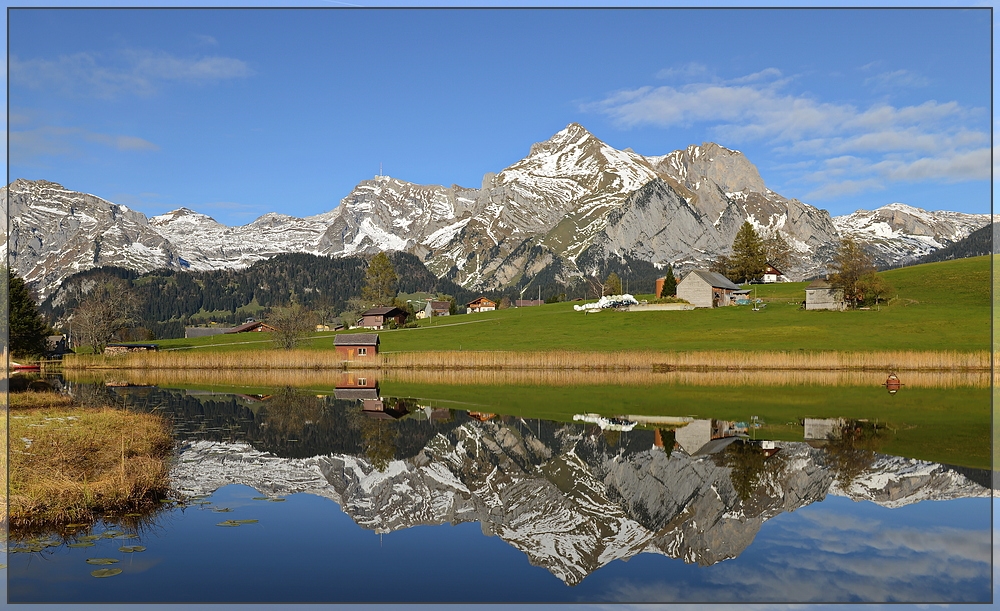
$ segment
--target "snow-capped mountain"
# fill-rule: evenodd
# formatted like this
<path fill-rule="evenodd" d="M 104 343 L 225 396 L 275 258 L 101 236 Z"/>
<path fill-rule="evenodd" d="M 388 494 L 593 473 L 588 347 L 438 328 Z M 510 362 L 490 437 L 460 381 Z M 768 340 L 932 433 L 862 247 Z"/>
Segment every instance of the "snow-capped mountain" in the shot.
<path fill-rule="evenodd" d="M 279 253 L 296 252 L 340 256 L 401 249 L 418 255 L 436 275 L 449 277 L 473 290 L 500 289 L 553 266 L 563 281 L 598 271 L 602 262 L 614 257 L 674 265 L 680 272 L 728 253 L 739 226 L 748 220 L 762 232 L 781 232 L 797 253 L 798 262 L 785 274 L 799 279 L 825 272 L 830 253 L 841 234 L 857 236 L 879 253 L 878 263 L 896 264 L 954 242 L 989 221 L 988 216 L 925 211 L 898 204 L 833 219 L 826 212 L 768 190 L 755 166 L 741 153 L 710 142 L 654 157 L 615 149 L 575 123 L 530 148 L 529 155 L 498 173 L 486 173 L 480 189 L 419 185 L 383 175 L 360 182 L 333 211 L 303 219 L 271 212 L 240 228 L 224 226 L 208 216 L 183 208 L 150 218 L 125 207 L 48 182 L 18 180 L 1 191 L 10 200 L 11 234 L 8 246 L 14 270 L 27 279 L 43 297 L 69 274 L 102 265 L 116 265 L 146 271 L 159 267 L 200 270 L 244 267 Z"/>
<path fill-rule="evenodd" d="M 68 190 L 55 182 L 18 180 L 0 190 L 0 206 L 5 214 L 9 214 L 9 240 L 7 244 L 11 267 L 43 296 L 69 275 L 99 266 L 118 266 L 143 271 L 166 267 L 182 269 L 187 267 L 178 250 L 167 238 L 150 225 L 145 215 L 94 196 Z"/>
<path fill-rule="evenodd" d="M 516 423 L 470 421 L 434 437 L 412 458 L 390 461 L 381 472 L 364 456 L 333 454 L 302 458 L 280 458 L 243 443 L 192 441 L 182 446 L 170 474 L 173 485 L 184 495 L 204 495 L 228 484 L 245 484 L 267 494 L 282 495 L 304 492 L 331 499 L 361 527 L 384 533 L 419 525 L 479 522 L 485 534 L 497 536 L 570 585 L 610 562 L 644 553 L 656 553 L 707 566 L 738 555 L 750 545 L 765 520 L 823 499 L 827 494 L 844 495 L 892 507 L 922 500 L 989 496 L 990 491 L 945 466 L 895 457 L 881 457 L 841 491 L 824 452 L 805 443 L 781 442 L 779 455 L 769 459 L 751 493 L 742 496 L 734 486 L 733 468 L 711 456 L 691 456 L 676 447 L 671 454 L 656 446 L 636 452 L 609 448 L 599 436 L 578 425 L 555 425 L 554 440 L 547 443 Z"/>
<path fill-rule="evenodd" d="M 297 252 L 320 254 L 318 245 L 332 218 L 337 215 L 330 213 L 302 218 L 273 213 L 266 214 L 247 225 L 235 227 L 222 225 L 209 216 L 185 208 L 181 208 L 149 219 L 149 226 L 157 231 L 183 254 L 183 263 L 191 269 L 198 271 L 226 268 L 241 268 L 282 253 Z"/>
<path fill-rule="evenodd" d="M 850 236 L 868 245 L 876 258 L 876 264 L 885 266 L 909 263 L 924 255 L 959 241 L 978 229 L 990 223 L 991 219 L 989 214 L 971 214 L 947 211 L 927 211 L 900 203 L 892 203 L 872 211 L 860 210 L 848 215 L 834 217 L 833 222 L 842 236 Z"/>

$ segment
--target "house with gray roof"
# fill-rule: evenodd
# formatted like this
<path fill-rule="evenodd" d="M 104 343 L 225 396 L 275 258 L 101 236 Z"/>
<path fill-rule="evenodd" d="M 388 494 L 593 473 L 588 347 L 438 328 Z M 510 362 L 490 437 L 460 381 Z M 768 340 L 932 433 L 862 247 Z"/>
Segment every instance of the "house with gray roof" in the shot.
<path fill-rule="evenodd" d="M 833 286 L 828 280 L 822 279 L 816 279 L 809 284 L 805 289 L 805 310 L 833 310 L 842 311 L 846 309 L 846 303 L 844 297 L 844 290 Z"/>
<path fill-rule="evenodd" d="M 735 305 L 736 295 L 744 295 L 748 292 L 743 290 L 723 275 L 703 269 L 696 269 L 685 275 L 677 285 L 677 297 L 685 300 L 697 307 L 709 308 Z"/>

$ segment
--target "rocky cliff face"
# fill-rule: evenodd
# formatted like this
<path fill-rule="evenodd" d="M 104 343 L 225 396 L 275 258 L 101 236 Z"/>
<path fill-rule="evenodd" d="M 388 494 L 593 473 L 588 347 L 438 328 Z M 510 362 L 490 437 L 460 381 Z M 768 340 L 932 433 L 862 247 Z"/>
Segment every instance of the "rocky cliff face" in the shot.
<path fill-rule="evenodd" d="M 382 175 L 362 182 L 332 211 L 305 219 L 270 213 L 243 227 L 227 227 L 204 215 L 183 208 L 149 219 L 127 208 L 47 182 L 16 181 L 2 191 L 11 203 L 12 233 L 9 246 L 16 271 L 30 281 L 43 296 L 69 274 L 100 265 L 119 265 L 143 271 L 160 267 L 200 270 L 241 267 L 286 251 L 340 256 L 399 249 L 419 255 L 433 272 L 475 290 L 499 289 L 553 268 L 562 282 L 593 272 L 612 256 L 673 265 L 682 272 L 728 253 L 739 226 L 749 220 L 761 233 L 781 232 L 797 253 L 797 263 L 785 273 L 794 279 L 822 274 L 840 235 L 852 235 L 866 242 L 878 255 L 879 264 L 897 264 L 957 241 L 990 221 L 988 216 L 924 211 L 899 204 L 833 219 L 826 212 L 769 190 L 754 165 L 741 153 L 709 142 L 653 158 L 614 149 L 577 124 L 571 124 L 547 140 L 533 145 L 525 158 L 495 174 L 487 172 L 480 189 L 418 185 Z"/>
<path fill-rule="evenodd" d="M 171 242 L 151 226 L 144 215 L 94 196 L 68 190 L 55 183 L 44 181 L 30 181 L 18 179 L 0 191 L 0 206 L 6 215 L 9 211 L 10 232 L 7 244 L 11 268 L 43 294 L 73 273 L 101 266 L 119 266 L 143 272 L 159 268 L 186 269 L 188 265 Z"/>
<path fill-rule="evenodd" d="M 894 507 L 923 499 L 989 496 L 989 491 L 941 465 L 882 456 L 843 491 L 836 486 L 823 452 L 804 443 L 781 443 L 781 452 L 768 460 L 751 492 L 741 495 L 734 485 L 733 467 L 713 457 L 691 457 L 678 448 L 669 456 L 659 447 L 637 451 L 609 448 L 601 436 L 576 425 L 559 425 L 547 444 L 523 427 L 494 421 L 470 422 L 435 437 L 412 459 L 392 461 L 380 472 L 364 457 L 334 454 L 304 459 L 281 459 L 241 444 L 194 441 L 182 447 L 170 477 L 183 494 L 207 494 L 226 484 L 240 483 L 270 494 L 312 493 L 332 499 L 362 527 L 382 533 L 424 524 L 479 522 L 485 533 L 498 536 L 570 585 L 608 563 L 643 553 L 657 553 L 706 566 L 738 555 L 752 542 L 762 523 L 771 517 L 840 493 Z"/>

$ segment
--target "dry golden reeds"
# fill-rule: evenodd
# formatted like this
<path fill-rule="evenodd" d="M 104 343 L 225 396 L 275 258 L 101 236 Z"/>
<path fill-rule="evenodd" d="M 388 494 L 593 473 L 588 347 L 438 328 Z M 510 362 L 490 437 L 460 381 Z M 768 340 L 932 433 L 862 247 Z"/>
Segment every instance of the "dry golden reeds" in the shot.
<path fill-rule="evenodd" d="M 58 407 L 12 408 L 10 416 L 10 471 L 9 522 L 12 529 L 85 520 L 106 512 L 135 511 L 153 505 L 168 489 L 168 460 L 172 444 L 169 426 L 161 417 L 106 408 Z"/>
<path fill-rule="evenodd" d="M 133 353 L 120 356 L 96 356 L 76 355 L 65 359 L 64 368 L 68 370 L 91 369 L 165 369 L 304 370 L 313 369 L 336 370 L 370 368 L 381 369 L 581 370 L 624 371 L 637 370 L 652 371 L 762 371 L 767 370 L 866 371 L 987 371 L 990 367 L 990 352 L 926 351 L 818 352 L 794 351 L 700 351 L 663 353 L 653 352 L 549 352 L 457 351 L 384 353 L 364 362 L 343 362 L 331 351 L 290 350 L 284 351 L 209 352 L 178 351 Z"/>
<path fill-rule="evenodd" d="M 836 386 L 877 385 L 885 383 L 886 373 L 876 371 L 828 371 L 822 370 L 662 371 L 640 370 L 617 371 L 566 369 L 416 369 L 395 368 L 380 370 L 353 370 L 349 373 L 337 370 L 258 370 L 248 377 L 245 370 L 200 369 L 168 370 L 134 370 L 126 372 L 66 372 L 66 377 L 71 380 L 143 385 L 191 385 L 236 388 L 274 388 L 287 386 L 319 392 L 328 392 L 337 386 L 346 376 L 367 375 L 386 382 L 451 385 L 506 385 L 573 386 L 602 385 L 635 386 L 670 384 L 700 386 L 773 386 L 806 385 Z M 903 382 L 909 387 L 987 387 L 991 377 L 987 371 L 970 370 L 966 371 L 910 371 L 903 376 Z"/>

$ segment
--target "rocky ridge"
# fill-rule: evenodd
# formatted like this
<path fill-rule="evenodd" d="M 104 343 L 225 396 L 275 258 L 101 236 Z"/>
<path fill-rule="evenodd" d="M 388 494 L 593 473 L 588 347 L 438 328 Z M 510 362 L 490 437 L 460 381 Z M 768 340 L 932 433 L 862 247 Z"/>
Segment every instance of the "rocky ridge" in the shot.
<path fill-rule="evenodd" d="M 10 203 L 10 249 L 13 268 L 45 296 L 68 274 L 103 265 L 118 265 L 142 272 L 160 267 L 196 270 L 244 267 L 280 253 L 297 252 L 336 256 L 400 249 L 417 254 L 438 277 L 448 277 L 473 290 L 495 290 L 522 283 L 548 268 L 560 282 L 598 272 L 608 259 L 649 261 L 657 266 L 673 264 L 680 273 L 728 253 L 739 226 L 748 220 L 763 233 L 781 232 L 797 252 L 797 263 L 785 273 L 796 280 L 824 273 L 832 249 L 841 235 L 851 235 L 870 245 L 880 264 L 898 264 L 959 240 L 989 221 L 989 216 L 925 211 L 899 204 L 836 218 L 799 200 L 787 199 L 767 188 L 755 166 L 741 153 L 710 142 L 655 157 L 614 149 L 577 124 L 571 124 L 546 141 L 533 145 L 525 158 L 495 174 L 487 172 L 479 189 L 420 185 L 385 176 L 363 181 L 330 212 L 305 218 L 270 213 L 241 227 L 229 227 L 185 207 L 151 218 L 91 195 L 74 192 L 52 182 L 17 180 L 1 191 Z"/>

